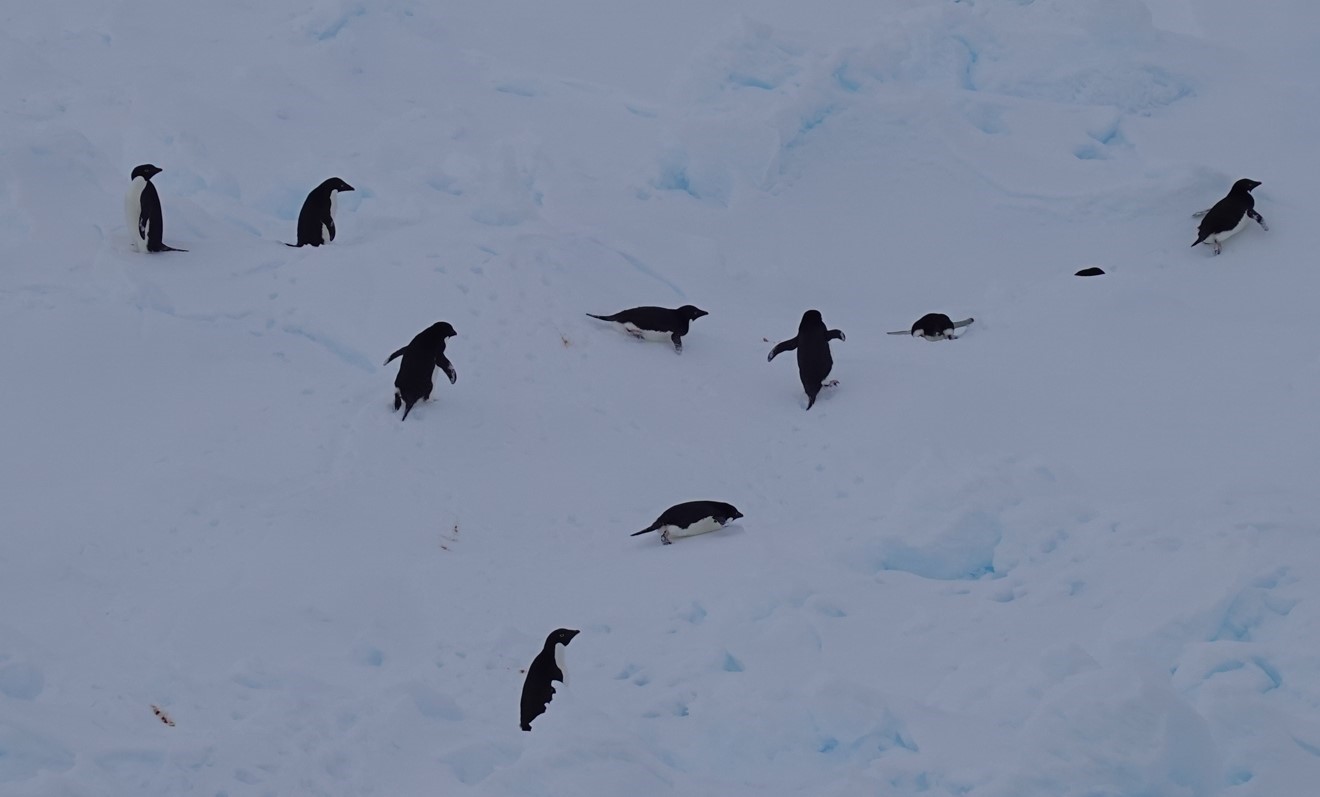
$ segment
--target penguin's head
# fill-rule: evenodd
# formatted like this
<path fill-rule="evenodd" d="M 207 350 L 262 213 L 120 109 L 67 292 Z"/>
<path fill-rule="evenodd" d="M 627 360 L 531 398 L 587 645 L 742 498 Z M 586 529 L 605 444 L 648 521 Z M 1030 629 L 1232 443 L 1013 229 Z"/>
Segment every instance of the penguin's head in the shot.
<path fill-rule="evenodd" d="M 819 310 L 812 309 L 805 312 L 801 319 L 799 327 L 800 331 L 804 330 L 824 328 L 823 317 Z"/>
<path fill-rule="evenodd" d="M 163 170 L 151 164 L 143 164 L 136 167 L 132 172 L 131 179 L 135 179 L 139 177 L 149 180 L 156 174 L 160 173 Z"/>
<path fill-rule="evenodd" d="M 693 321 L 709 313 L 692 305 L 685 305 L 676 310 L 680 315 L 690 321 Z"/>
<path fill-rule="evenodd" d="M 431 334 L 443 338 L 455 337 L 457 334 L 455 330 L 449 322 L 437 322 L 430 327 L 427 331 Z"/>
<path fill-rule="evenodd" d="M 331 177 L 322 184 L 322 188 L 332 192 L 339 191 L 355 191 L 353 187 L 340 178 L 336 177 Z"/>
<path fill-rule="evenodd" d="M 580 633 L 580 631 L 571 629 L 559 628 L 550 634 L 547 638 L 545 645 L 548 649 L 557 644 L 568 645 L 574 637 Z"/>
<path fill-rule="evenodd" d="M 745 516 L 735 507 L 731 504 L 723 503 L 721 505 L 726 514 L 723 523 L 727 523 Z"/>
<path fill-rule="evenodd" d="M 1262 182 L 1244 178 L 1235 182 L 1231 190 L 1234 192 L 1249 192 L 1262 184 Z"/>

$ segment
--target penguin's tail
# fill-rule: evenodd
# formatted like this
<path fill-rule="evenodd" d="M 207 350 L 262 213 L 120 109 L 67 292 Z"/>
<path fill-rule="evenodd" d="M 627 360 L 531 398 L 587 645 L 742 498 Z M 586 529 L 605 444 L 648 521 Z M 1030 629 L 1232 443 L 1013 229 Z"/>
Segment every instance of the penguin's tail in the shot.
<path fill-rule="evenodd" d="M 166 252 L 188 252 L 188 250 L 180 249 L 176 248 L 163 244 L 161 244 L 159 248 L 155 251 Z"/>
<path fill-rule="evenodd" d="M 302 246 L 302 244 L 292 244 L 285 242 L 281 242 L 285 245 L 292 248 L 298 248 Z"/>
<path fill-rule="evenodd" d="M 638 532 L 628 535 L 633 537 L 638 536 L 656 531 L 659 529 L 659 525 L 653 523 L 651 526 Z"/>
<path fill-rule="evenodd" d="M 405 421 L 408 415 L 415 404 L 415 401 L 408 401 L 406 405 L 404 412 L 401 418 L 401 421 Z"/>
<path fill-rule="evenodd" d="M 613 316 L 604 316 L 588 313 L 585 314 L 589 317 L 608 322 L 613 321 Z"/>
<path fill-rule="evenodd" d="M 1208 233 L 1201 233 L 1191 247 L 1194 247 L 1202 243 L 1207 240 L 1210 234 Z"/>

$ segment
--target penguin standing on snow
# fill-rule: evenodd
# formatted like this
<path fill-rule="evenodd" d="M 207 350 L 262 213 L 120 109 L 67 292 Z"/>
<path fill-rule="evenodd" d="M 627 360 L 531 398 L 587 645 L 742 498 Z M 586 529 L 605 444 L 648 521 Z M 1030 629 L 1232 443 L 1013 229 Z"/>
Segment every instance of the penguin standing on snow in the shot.
<path fill-rule="evenodd" d="M 456 383 L 456 371 L 445 355 L 446 339 L 458 334 L 448 322 L 437 322 L 416 335 L 409 344 L 390 355 L 385 362 L 386 366 L 394 359 L 402 356 L 401 364 L 395 382 L 394 411 L 406 404 L 406 408 L 401 420 L 405 420 L 415 403 L 421 399 L 429 400 L 433 389 L 433 374 L 435 366 L 441 368 L 447 375 L 451 384 Z"/>
<path fill-rule="evenodd" d="M 742 518 L 743 514 L 731 504 L 713 501 L 689 501 L 669 508 L 650 526 L 629 536 L 638 536 L 659 530 L 662 543 L 666 545 L 672 544 L 671 537 L 684 537 L 702 534 L 717 530 L 733 520 Z"/>
<path fill-rule="evenodd" d="M 894 335 L 910 335 L 914 337 L 920 336 L 928 341 L 951 340 L 957 339 L 954 330 L 968 326 L 975 320 L 970 318 L 954 323 L 949 316 L 938 313 L 931 313 L 923 316 L 911 326 L 910 331 L 895 331 L 887 334 Z"/>
<path fill-rule="evenodd" d="M 1251 219 L 1255 221 L 1266 231 L 1269 229 L 1263 217 L 1254 210 L 1254 198 L 1250 192 L 1263 183 L 1250 179 L 1240 179 L 1234 183 L 1228 194 L 1208 210 L 1196 213 L 1193 217 L 1203 217 L 1198 230 L 1198 237 L 1191 247 L 1204 243 L 1210 243 L 1214 249 L 1214 254 L 1220 254 L 1222 243 L 1246 227 Z"/>
<path fill-rule="evenodd" d="M 562 628 L 551 633 L 547 638 L 542 649 L 528 668 L 521 696 L 521 730 L 530 732 L 532 720 L 544 713 L 555 692 L 552 682 L 565 682 L 565 674 L 563 668 L 563 659 L 564 649 L 580 631 Z"/>
<path fill-rule="evenodd" d="M 307 245 L 318 246 L 334 240 L 336 234 L 334 215 L 337 208 L 337 193 L 341 191 L 354 191 L 354 188 L 338 177 L 333 177 L 324 181 L 310 192 L 301 209 L 297 225 L 297 243 L 285 245 L 300 247 Z"/>
<path fill-rule="evenodd" d="M 588 313 L 589 317 L 615 324 L 623 331 L 639 339 L 648 340 L 668 340 L 672 342 L 677 353 L 681 354 L 683 349 L 682 338 L 689 330 L 689 323 L 709 313 L 691 305 L 685 305 L 676 309 L 648 306 L 631 308 L 608 316 L 601 316 Z"/>
<path fill-rule="evenodd" d="M 151 178 L 163 170 L 151 164 L 138 165 L 132 172 L 130 187 L 125 199 L 126 220 L 134 250 L 140 252 L 188 251 L 174 248 L 163 243 L 163 214 L 159 196 Z"/>
<path fill-rule="evenodd" d="M 837 379 L 826 385 L 824 381 L 830 374 L 833 363 L 829 341 L 835 339 L 842 341 L 846 340 L 844 333 L 838 329 L 828 330 L 819 311 L 813 309 L 805 312 L 800 322 L 798 335 L 775 346 L 768 356 L 767 361 L 772 361 L 777 355 L 786 351 L 796 350 L 800 378 L 809 400 L 806 409 L 810 410 L 822 388 L 826 386 L 838 386 Z"/>

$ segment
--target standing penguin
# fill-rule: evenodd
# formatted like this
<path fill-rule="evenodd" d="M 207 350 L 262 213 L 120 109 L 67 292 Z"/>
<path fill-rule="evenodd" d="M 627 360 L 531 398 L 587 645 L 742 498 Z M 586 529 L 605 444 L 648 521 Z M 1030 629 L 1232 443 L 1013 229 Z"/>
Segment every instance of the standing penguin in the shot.
<path fill-rule="evenodd" d="M 721 528 L 733 520 L 745 517 L 742 513 L 731 504 L 715 501 L 690 501 L 675 505 L 666 510 L 647 528 L 629 535 L 638 536 L 656 531 L 660 532 L 661 540 L 664 545 L 672 544 L 671 537 L 684 537 L 707 533 Z"/>
<path fill-rule="evenodd" d="M 914 337 L 920 336 L 928 341 L 951 340 L 957 339 L 954 330 L 971 325 L 975 319 L 969 318 L 954 323 L 948 315 L 937 313 L 929 313 L 922 317 L 912 325 L 910 331 L 901 330 L 887 333 L 891 335 L 910 335 Z"/>
<path fill-rule="evenodd" d="M 390 355 L 385 362 L 386 365 L 394 359 L 402 356 L 401 364 L 395 382 L 394 411 L 406 404 L 406 408 L 401 420 L 405 420 L 415 403 L 420 399 L 429 400 L 433 389 L 433 369 L 438 366 L 445 372 L 452 384 L 456 383 L 456 371 L 445 355 L 446 339 L 458 334 L 448 322 L 437 322 L 416 335 L 409 344 Z"/>
<path fill-rule="evenodd" d="M 832 369 L 833 362 L 829 344 L 830 339 L 846 340 L 844 333 L 838 329 L 828 330 L 819 311 L 813 309 L 805 312 L 801 320 L 797 336 L 776 345 L 769 354 L 767 361 L 772 361 L 778 354 L 796 349 L 800 378 L 809 400 L 806 409 L 810 410 Z M 834 379 L 827 386 L 837 386 L 838 382 Z"/>
<path fill-rule="evenodd" d="M 324 181 L 310 192 L 301 209 L 297 225 L 297 243 L 285 245 L 300 247 L 305 245 L 318 246 L 334 240 L 336 234 L 334 215 L 337 208 L 337 193 L 341 191 L 354 191 L 354 188 L 338 177 L 333 177 Z"/>
<path fill-rule="evenodd" d="M 1244 178 L 1235 182 L 1227 195 L 1208 210 L 1196 213 L 1193 217 L 1203 217 L 1198 230 L 1198 237 L 1191 247 L 1207 242 L 1213 246 L 1215 255 L 1220 254 L 1222 243 L 1246 227 L 1250 220 L 1255 220 L 1265 231 L 1269 229 L 1263 217 L 1254 210 L 1254 198 L 1251 193 L 1254 188 L 1260 186 L 1261 182 Z"/>
<path fill-rule="evenodd" d="M 163 170 L 151 164 L 138 165 L 132 172 L 130 188 L 125 198 L 126 221 L 134 250 L 140 252 L 188 251 L 171 247 L 163 243 L 163 214 L 159 196 L 150 179 Z"/>
<path fill-rule="evenodd" d="M 631 308 L 608 316 L 597 315 L 588 313 L 589 317 L 615 324 L 622 330 L 637 338 L 647 340 L 671 340 L 676 352 L 681 354 L 683 349 L 682 338 L 689 330 L 690 322 L 709 313 L 692 305 L 685 305 L 676 309 L 648 306 Z"/>
<path fill-rule="evenodd" d="M 566 682 L 563 667 L 563 650 L 580 631 L 562 628 L 558 628 L 548 636 L 541 650 L 528 668 L 521 696 L 521 721 L 520 726 L 523 731 L 530 731 L 532 720 L 544 713 L 555 692 L 552 682 Z"/>

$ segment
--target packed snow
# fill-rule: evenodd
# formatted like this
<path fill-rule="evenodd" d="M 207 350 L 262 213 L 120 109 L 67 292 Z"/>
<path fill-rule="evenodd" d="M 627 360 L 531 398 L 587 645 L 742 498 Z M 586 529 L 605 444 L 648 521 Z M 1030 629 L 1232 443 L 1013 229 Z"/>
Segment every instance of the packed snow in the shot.
<path fill-rule="evenodd" d="M 974 797 L 1284 797 L 1314 793 L 1320 774 L 1320 343 L 1312 324 L 1320 283 L 1310 233 L 1320 207 L 1319 7 L 1309 0 L 924 0 L 588 2 L 344 0 L 64 2 L 13 3 L 0 16 L 0 485 L 0 793 L 5 797 L 382 795 L 970 795 Z M 446 352 L 458 372 L 401 424 L 385 356 L 440 319 L 458 330 Z M 848 337 L 832 344 L 837 380 L 809 412 L 790 356 L 764 361 L 811 307 Z M 166 242 L 189 253 L 135 254 L 120 210 L 133 167 L 157 164 Z M 682 351 L 623 335 L 585 314 L 692 303 L 706 311 Z M 523 672 L 556 627 L 581 630 L 565 652 L 567 680 L 529 734 L 518 729 Z M 1251 225 L 1215 255 L 1195 240 L 1196 218 L 1242 176 L 1262 181 L 1254 197 L 1271 230 Z M 726 528 L 666 545 L 643 530 L 667 507 L 685 500 L 728 501 L 746 515 Z M 340 195 L 332 245 L 289 249 L 306 192 L 337 175 L 357 189 Z M 887 336 L 932 311 L 977 321 L 948 343 Z"/>

